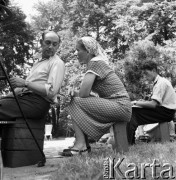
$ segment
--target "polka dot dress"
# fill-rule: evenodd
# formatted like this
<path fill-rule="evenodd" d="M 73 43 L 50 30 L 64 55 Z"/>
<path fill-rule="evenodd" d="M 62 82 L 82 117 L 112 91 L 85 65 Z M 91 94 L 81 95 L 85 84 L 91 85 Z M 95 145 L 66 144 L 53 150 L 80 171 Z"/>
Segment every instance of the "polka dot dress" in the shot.
<path fill-rule="evenodd" d="M 91 72 L 96 74 L 96 78 L 92 87 L 92 91 L 98 94 L 100 97 L 91 97 L 86 98 L 74 97 L 71 102 L 67 109 L 73 120 L 80 127 L 84 133 L 95 140 L 100 140 L 101 136 L 108 132 L 109 128 L 116 122 L 120 121 L 124 121 L 128 122 L 131 117 L 131 105 L 128 94 L 125 89 L 122 83 L 118 77 L 110 68 L 104 61 L 90 61 L 88 65 L 87 72 Z"/>

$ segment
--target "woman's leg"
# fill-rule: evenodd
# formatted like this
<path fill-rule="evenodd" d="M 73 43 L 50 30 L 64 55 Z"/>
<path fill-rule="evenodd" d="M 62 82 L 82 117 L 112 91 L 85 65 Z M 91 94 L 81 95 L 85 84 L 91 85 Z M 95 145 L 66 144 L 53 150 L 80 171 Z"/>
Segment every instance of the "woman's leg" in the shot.
<path fill-rule="evenodd" d="M 85 134 L 83 132 L 75 122 L 73 122 L 73 127 L 75 131 L 75 137 L 76 139 L 73 149 L 77 149 L 82 150 L 87 149 L 87 145 L 85 137 Z"/>
<path fill-rule="evenodd" d="M 62 150 L 64 151 L 62 152 L 58 152 L 58 154 L 64 156 L 68 156 L 79 155 L 83 153 L 88 153 L 92 150 L 91 149 L 88 143 L 88 139 L 87 137 L 75 122 L 73 122 L 73 128 L 75 131 L 75 139 L 74 146 L 70 148 Z"/>

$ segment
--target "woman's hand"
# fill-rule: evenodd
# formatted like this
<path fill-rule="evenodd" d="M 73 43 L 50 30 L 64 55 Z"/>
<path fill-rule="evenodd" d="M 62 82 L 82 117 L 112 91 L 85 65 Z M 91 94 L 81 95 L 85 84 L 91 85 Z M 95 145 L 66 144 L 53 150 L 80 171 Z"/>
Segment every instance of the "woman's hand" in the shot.
<path fill-rule="evenodd" d="M 76 91 L 74 87 L 69 87 L 68 89 L 68 93 L 66 93 L 72 97 L 78 97 L 79 95 L 79 91 L 77 89 Z"/>
<path fill-rule="evenodd" d="M 21 78 L 17 77 L 12 77 L 11 79 L 10 77 L 10 82 L 13 88 L 20 87 L 25 87 L 25 80 Z"/>

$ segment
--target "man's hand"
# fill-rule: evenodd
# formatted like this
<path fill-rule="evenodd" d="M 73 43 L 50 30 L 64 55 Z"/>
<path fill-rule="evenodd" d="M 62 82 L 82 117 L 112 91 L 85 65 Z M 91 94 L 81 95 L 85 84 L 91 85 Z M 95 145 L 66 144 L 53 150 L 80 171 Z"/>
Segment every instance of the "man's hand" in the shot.
<path fill-rule="evenodd" d="M 137 100 L 131 101 L 132 106 L 136 105 L 138 103 L 143 102 L 147 102 L 143 99 L 138 99 L 140 100 L 135 101 Z"/>
<path fill-rule="evenodd" d="M 131 105 L 133 106 L 134 104 L 135 106 L 137 101 L 135 100 L 136 101 L 131 101 Z"/>
<path fill-rule="evenodd" d="M 21 78 L 17 77 L 12 77 L 11 79 L 10 77 L 10 82 L 13 88 L 20 87 L 25 87 L 25 80 Z"/>

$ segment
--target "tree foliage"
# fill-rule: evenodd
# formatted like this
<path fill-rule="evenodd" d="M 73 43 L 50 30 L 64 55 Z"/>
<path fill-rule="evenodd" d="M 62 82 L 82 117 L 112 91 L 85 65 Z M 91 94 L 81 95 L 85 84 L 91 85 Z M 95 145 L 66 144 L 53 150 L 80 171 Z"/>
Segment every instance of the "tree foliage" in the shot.
<path fill-rule="evenodd" d="M 66 73 L 65 78 L 61 92 L 64 96 L 60 95 L 62 104 L 61 109 L 63 110 L 69 100 L 65 95 L 69 87 L 72 86 L 79 88 L 80 83 L 85 71 L 84 67 L 78 65 L 78 63 L 74 53 L 76 41 L 79 37 L 87 35 L 95 37 L 106 51 L 110 58 L 110 64 L 121 79 L 122 80 L 130 95 L 131 99 L 144 98 L 150 91 L 150 86 L 143 77 L 140 68 L 142 62 L 148 59 L 154 59 L 158 63 L 161 75 L 167 77 L 171 77 L 172 83 L 176 78 L 175 47 L 175 36 L 176 26 L 175 22 L 176 16 L 176 1 L 167 2 L 169 1 L 139 0 L 68 0 L 51 0 L 46 3 L 42 2 L 36 3 L 35 7 L 39 13 L 37 16 L 33 17 L 33 29 L 39 34 L 38 37 L 40 37 L 41 33 L 44 29 L 51 29 L 57 31 L 61 38 L 62 42 L 58 52 L 61 58 L 65 61 L 66 69 Z"/>
<path fill-rule="evenodd" d="M 111 17 L 113 17 L 113 21 L 105 29 L 105 33 L 108 38 L 113 51 L 114 58 L 119 59 L 123 58 L 125 53 L 133 44 L 136 41 L 144 39 L 148 36 L 152 36 L 151 39 L 157 46 L 157 44 L 164 45 L 164 41 L 175 37 L 175 26 L 176 10 L 175 12 L 176 2 L 164 2 L 156 3 L 158 2 L 150 3 L 141 3 L 141 1 L 135 1 L 128 0 L 120 2 L 117 0 L 115 6 L 112 7 L 110 14 Z"/>
<path fill-rule="evenodd" d="M 71 67 L 67 67 L 68 73 L 66 76 L 66 86 L 70 85 L 73 78 L 71 77 L 76 77 L 84 71 L 76 65 L 77 63 L 74 55 L 76 39 L 84 35 L 91 35 L 95 37 L 109 54 L 112 63 L 115 69 L 125 84 L 138 83 L 139 75 L 141 75 L 138 65 L 139 64 L 141 59 L 151 58 L 151 52 L 156 53 L 155 58 L 159 57 L 161 53 L 155 46 L 159 45 L 164 47 L 168 46 L 167 41 L 175 38 L 175 34 L 176 2 L 159 1 L 123 0 L 109 0 L 111 1 L 103 0 L 92 0 L 88 1 L 78 0 L 58 0 L 52 1 L 52 0 L 47 3 L 40 2 L 35 6 L 39 13 L 39 16 L 33 17 L 34 21 L 34 27 L 39 31 L 43 28 L 56 30 L 61 35 L 62 43 L 59 52 L 60 56 L 66 63 L 66 65 L 71 64 Z M 138 44 L 138 51 L 134 47 L 135 42 L 143 42 L 140 40 L 146 40 L 147 44 L 151 44 L 149 49 L 140 49 Z M 131 66 L 129 70 L 132 75 L 129 79 L 127 73 L 128 67 L 126 61 L 129 57 L 130 55 Z M 129 89 L 131 92 L 133 88 L 137 88 L 139 91 L 133 91 L 139 93 L 140 89 L 134 85 L 134 86 Z M 137 51 L 139 53 L 141 57 L 136 56 Z M 169 60 L 164 60 L 164 63 L 168 63 Z M 133 61 L 136 57 L 139 61 Z M 71 70 L 77 68 L 78 71 Z M 123 66 L 125 62 L 126 67 Z M 162 51 L 164 51 L 163 47 Z"/>
<path fill-rule="evenodd" d="M 0 24 L 0 34 L 1 32 L 0 41 L 0 45 L 2 48 L 2 55 L 4 59 L 4 63 L 7 67 L 7 71 L 9 74 L 12 70 L 20 74 L 20 70 L 17 65 L 23 65 L 25 61 L 25 59 L 30 58 L 31 54 L 30 50 L 32 49 L 33 39 L 33 35 L 32 30 L 31 30 L 29 25 L 24 21 L 26 17 L 23 13 L 19 8 L 14 6 L 10 6 L 9 8 L 12 14 L 11 18 L 5 21 L 1 21 Z"/>

